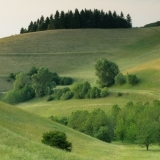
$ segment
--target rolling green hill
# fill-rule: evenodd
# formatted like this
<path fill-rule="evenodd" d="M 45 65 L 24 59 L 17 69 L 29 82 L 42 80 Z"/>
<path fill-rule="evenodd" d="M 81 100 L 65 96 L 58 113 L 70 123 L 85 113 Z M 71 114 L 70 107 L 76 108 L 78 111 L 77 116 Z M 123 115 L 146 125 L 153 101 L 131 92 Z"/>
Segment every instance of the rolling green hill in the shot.
<path fill-rule="evenodd" d="M 11 87 L 10 83 L 6 82 L 6 77 L 12 72 L 17 73 L 15 72 L 23 71 L 27 72 L 32 66 L 42 67 L 47 67 L 51 70 L 56 72 L 61 75 L 70 76 L 76 79 L 81 80 L 81 79 L 90 81 L 94 85 L 96 81 L 94 66 L 96 59 L 106 58 L 109 60 L 116 62 L 119 66 L 122 72 L 126 73 L 128 70 L 143 64 L 149 61 L 159 58 L 160 48 L 159 38 L 160 32 L 160 27 L 156 28 L 127 29 L 113 29 L 109 30 L 105 29 L 97 29 L 63 30 L 56 30 L 32 33 L 14 36 L 6 38 L 0 39 L 0 68 L 4 68 L 0 72 L 0 90 L 7 90 Z"/>
<path fill-rule="evenodd" d="M 113 159 L 118 160 L 128 159 L 132 160 L 136 159 L 137 160 L 144 160 L 142 159 L 150 160 L 150 159 L 154 160 L 158 159 L 159 155 L 159 148 L 155 146 L 152 146 L 150 151 L 144 151 L 145 149 L 137 145 L 130 145 L 118 143 L 116 144 L 108 144 L 78 132 L 59 124 L 53 122 L 44 118 L 34 115 L 12 106 L 2 103 L 0 103 L 0 153 L 1 159 L 6 160 L 57 160 L 92 160 L 96 159 L 103 160 L 109 160 Z M 41 143 L 41 138 L 43 133 L 50 130 L 58 130 L 62 131 L 66 133 L 69 140 L 73 145 L 73 152 L 69 153 L 55 148 L 49 147 Z"/>
<path fill-rule="evenodd" d="M 52 71 L 56 72 L 62 76 L 69 76 L 78 81 L 85 80 L 89 81 L 92 85 L 96 85 L 96 79 L 94 66 L 97 59 L 106 58 L 117 63 L 120 69 L 124 74 L 131 73 L 136 74 L 140 81 L 139 84 L 134 87 L 126 85 L 120 86 L 114 86 L 109 89 L 110 95 L 109 97 L 95 100 L 87 100 L 55 101 L 48 103 L 45 99 L 39 100 L 35 100 L 19 105 L 18 106 L 28 111 L 47 117 L 54 115 L 60 116 L 61 114 L 69 116 L 72 111 L 79 109 L 86 109 L 91 111 L 95 108 L 99 107 L 109 112 L 111 106 L 116 103 L 123 107 L 128 101 L 151 101 L 155 99 L 159 99 L 160 77 L 160 42 L 159 44 L 160 36 L 160 27 L 155 28 L 121 29 L 85 29 L 63 30 L 55 30 L 24 34 L 0 39 L 0 67 L 2 68 L 0 71 L 0 91 L 2 92 L 11 88 L 12 84 L 11 82 L 7 82 L 7 77 L 11 72 L 15 73 L 21 71 L 28 72 L 32 66 L 41 67 L 47 67 Z M 123 96 L 117 98 L 116 92 L 122 92 Z M 63 113 L 60 111 L 63 107 Z"/>
<path fill-rule="evenodd" d="M 47 119 L 50 115 L 59 116 L 69 116 L 74 110 L 82 109 L 91 111 L 95 108 L 100 108 L 109 113 L 111 105 L 116 103 L 123 107 L 129 101 L 151 101 L 155 99 L 159 99 L 160 75 L 160 27 L 155 28 L 123 29 L 91 29 L 69 30 L 57 30 L 31 33 L 4 38 L 0 39 L 0 92 L 8 91 L 12 86 L 12 83 L 7 81 L 7 77 L 11 72 L 15 73 L 21 71 L 28 72 L 32 66 L 41 67 L 47 67 L 52 71 L 56 72 L 62 76 L 68 76 L 72 77 L 77 81 L 84 80 L 88 80 L 92 85 L 96 85 L 96 79 L 94 66 L 97 59 L 106 58 L 117 63 L 120 69 L 124 74 L 131 73 L 136 74 L 140 81 L 138 85 L 134 87 L 126 85 L 120 86 L 114 86 L 109 89 L 110 94 L 108 97 L 94 100 L 88 99 L 81 100 L 57 101 L 46 102 L 46 96 L 42 99 L 34 99 L 25 103 L 20 104 L 16 106 L 11 106 L 0 102 L 0 155 L 4 160 L 31 159 L 37 160 L 42 159 L 81 159 L 99 159 L 103 160 L 108 159 L 122 160 L 125 159 L 148 160 L 153 159 L 157 160 L 159 156 L 159 148 L 153 145 L 150 152 L 144 152 L 145 149 L 139 146 L 119 143 L 113 144 L 108 144 L 95 139 L 53 122 Z M 45 146 L 41 142 L 42 133 L 54 129 L 66 132 L 69 139 L 73 144 L 73 152 L 69 153 L 56 149 Z M 121 92 L 124 94 L 121 97 L 117 97 L 117 92 Z"/>

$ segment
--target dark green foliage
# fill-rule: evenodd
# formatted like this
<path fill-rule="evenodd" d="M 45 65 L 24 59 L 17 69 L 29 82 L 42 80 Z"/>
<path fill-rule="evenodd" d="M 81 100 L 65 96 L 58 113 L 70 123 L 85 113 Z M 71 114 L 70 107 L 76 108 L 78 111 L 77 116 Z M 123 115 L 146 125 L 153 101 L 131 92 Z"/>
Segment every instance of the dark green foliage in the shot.
<path fill-rule="evenodd" d="M 64 125 L 67 125 L 68 123 L 68 118 L 66 117 L 57 117 L 51 116 L 50 119 L 56 122 L 60 123 Z"/>
<path fill-rule="evenodd" d="M 13 79 L 17 78 L 16 77 L 14 73 L 10 73 L 9 78 Z"/>
<path fill-rule="evenodd" d="M 75 112 L 72 112 L 71 116 L 69 118 L 68 122 L 68 126 L 79 131 L 84 132 L 85 132 L 85 124 L 89 116 L 89 115 L 88 111 L 79 111 L 79 110 Z"/>
<path fill-rule="evenodd" d="M 100 86 L 101 87 L 107 87 L 113 85 L 115 83 L 115 79 L 114 81 L 116 75 L 119 73 L 119 69 L 117 65 L 118 64 L 116 64 L 113 62 L 111 62 L 105 59 L 101 59 L 103 60 L 98 60 L 95 66 L 96 71 L 96 75 L 97 75 L 99 79 L 98 78 L 98 83 Z"/>
<path fill-rule="evenodd" d="M 114 131 L 117 138 L 121 140 L 123 142 L 125 138 L 126 134 L 126 126 L 123 118 L 118 118 L 116 125 L 115 131 Z"/>
<path fill-rule="evenodd" d="M 28 73 L 28 74 L 30 77 L 38 72 L 38 69 L 37 68 L 33 66 Z"/>
<path fill-rule="evenodd" d="M 120 17 L 114 10 L 113 14 L 111 11 L 105 13 L 103 10 L 94 9 L 92 12 L 92 10 L 88 10 L 86 9 L 79 12 L 78 9 L 75 9 L 75 13 L 70 10 L 67 12 L 66 13 L 63 11 L 60 12 L 57 10 L 54 16 L 52 14 L 49 19 L 47 16 L 45 20 L 43 15 L 37 21 L 33 22 L 31 21 L 28 27 L 28 29 L 21 28 L 20 32 L 21 34 L 29 32 L 33 32 L 46 30 L 55 29 L 68 29 L 87 28 L 130 28 L 132 27 L 132 23 L 131 16 L 130 17 L 129 13 L 125 19 L 122 11 Z"/>
<path fill-rule="evenodd" d="M 25 29 L 22 27 L 20 31 L 20 35 L 21 34 L 27 33 L 27 29 Z"/>
<path fill-rule="evenodd" d="M 101 126 L 103 127 L 100 127 L 99 131 L 96 133 L 95 137 L 101 140 L 106 142 L 111 143 L 112 139 L 112 138 L 109 128 L 106 126 Z"/>
<path fill-rule="evenodd" d="M 62 149 L 67 151 L 71 151 L 72 149 L 72 145 L 71 143 L 67 141 L 67 137 L 65 133 L 64 132 L 56 131 L 49 131 L 51 132 L 47 132 L 43 134 L 43 136 L 42 143 L 43 143 L 52 147 L 54 147 Z"/>
<path fill-rule="evenodd" d="M 158 21 L 153 23 L 147 24 L 143 27 L 155 27 L 160 26 L 160 21 Z"/>
<path fill-rule="evenodd" d="M 90 113 L 87 111 L 79 111 L 73 112 L 69 118 L 68 122 L 68 126 L 79 131 L 83 132 L 87 134 L 95 137 L 107 142 L 111 142 L 113 136 L 113 132 L 109 118 L 107 116 L 104 111 L 100 109 L 97 109 Z"/>
<path fill-rule="evenodd" d="M 131 74 L 127 74 L 127 80 L 128 84 L 133 85 L 133 86 L 137 84 L 138 83 L 138 79 L 136 75 Z"/>
<path fill-rule="evenodd" d="M 105 88 L 101 89 L 100 97 L 106 97 L 109 93 L 108 92 L 108 88 L 107 87 L 103 87 Z"/>
<path fill-rule="evenodd" d="M 32 99 L 35 95 L 35 93 L 31 85 L 31 83 L 28 76 L 21 72 L 22 73 L 17 74 L 16 77 L 16 78 L 13 85 L 13 89 L 7 92 L 3 98 L 3 100 L 9 103 L 13 104 L 26 101 Z"/>
<path fill-rule="evenodd" d="M 73 84 L 72 89 L 72 90 L 74 94 L 74 98 L 78 99 L 82 99 L 87 97 L 90 89 L 91 89 L 90 83 L 88 82 L 81 82 Z"/>
<path fill-rule="evenodd" d="M 55 86 L 56 85 L 54 81 L 53 80 L 52 75 L 54 75 L 50 72 L 49 71 L 47 68 L 39 68 L 37 73 L 31 76 L 33 77 L 31 77 L 32 81 L 33 87 L 35 91 L 36 96 L 38 97 L 42 97 L 42 96 L 50 94 L 52 90 Z"/>
<path fill-rule="evenodd" d="M 60 84 L 60 78 L 58 74 L 56 73 L 52 73 L 51 76 L 52 82 L 53 80 L 56 84 L 56 85 Z"/>
<path fill-rule="evenodd" d="M 51 101 L 54 100 L 54 97 L 50 95 L 51 96 L 47 97 L 47 101 Z"/>
<path fill-rule="evenodd" d="M 132 20 L 130 15 L 128 13 L 126 18 L 127 22 L 127 28 L 132 28 Z"/>
<path fill-rule="evenodd" d="M 121 85 L 125 83 L 126 81 L 126 80 L 125 76 L 121 73 L 120 73 L 116 75 L 115 78 L 115 82 L 117 85 Z"/>
<path fill-rule="evenodd" d="M 111 109 L 111 113 L 114 118 L 118 118 L 117 117 L 119 114 L 121 110 L 119 106 L 115 104 L 116 105 L 113 105 Z"/>
<path fill-rule="evenodd" d="M 68 126 L 92 136 L 104 141 L 109 142 L 111 142 L 114 138 L 123 142 L 125 140 L 129 141 L 132 143 L 136 143 L 145 145 L 147 150 L 148 150 L 150 145 L 155 144 L 160 144 L 160 102 L 159 100 L 155 100 L 151 104 L 147 102 L 147 103 L 138 102 L 135 104 L 132 102 L 128 102 L 122 109 L 117 105 L 113 105 L 112 109 L 111 110 L 111 117 L 107 116 L 105 112 L 103 110 L 99 109 L 94 110 L 90 113 L 87 111 L 77 111 L 72 113 L 68 120 Z"/>
<path fill-rule="evenodd" d="M 61 100 L 59 99 L 63 100 L 67 100 L 72 98 L 73 96 L 73 94 L 70 90 L 70 88 L 66 87 L 62 89 L 58 89 L 54 90 L 54 96 L 57 98 L 55 99 Z"/>
<path fill-rule="evenodd" d="M 68 77 L 63 77 L 62 79 L 61 77 L 59 84 L 62 85 L 71 85 L 73 82 L 72 78 Z"/>
<path fill-rule="evenodd" d="M 68 100 L 72 98 L 73 97 L 73 93 L 70 91 L 66 91 L 68 92 L 63 93 L 60 99 L 63 100 Z"/>
<path fill-rule="evenodd" d="M 89 98 L 93 99 L 96 98 L 100 98 L 100 96 L 101 90 L 96 87 L 91 88 L 89 91 L 89 95 L 88 93 L 89 97 Z"/>
<path fill-rule="evenodd" d="M 118 92 L 117 95 L 119 97 L 123 95 L 123 93 L 122 92 Z"/>

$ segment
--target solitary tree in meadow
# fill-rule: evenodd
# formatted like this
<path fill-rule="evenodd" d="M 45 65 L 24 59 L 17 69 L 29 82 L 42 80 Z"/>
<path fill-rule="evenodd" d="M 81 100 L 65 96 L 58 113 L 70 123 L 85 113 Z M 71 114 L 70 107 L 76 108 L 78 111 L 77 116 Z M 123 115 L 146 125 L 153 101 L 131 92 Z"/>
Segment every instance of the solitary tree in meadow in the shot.
<path fill-rule="evenodd" d="M 99 79 L 98 78 L 98 83 L 100 86 L 101 87 L 107 87 L 113 85 L 115 82 L 115 76 L 119 73 L 119 69 L 116 63 L 108 61 L 107 59 L 101 59 L 103 60 L 98 60 L 95 66 L 96 71 L 96 75 L 97 75 Z"/>

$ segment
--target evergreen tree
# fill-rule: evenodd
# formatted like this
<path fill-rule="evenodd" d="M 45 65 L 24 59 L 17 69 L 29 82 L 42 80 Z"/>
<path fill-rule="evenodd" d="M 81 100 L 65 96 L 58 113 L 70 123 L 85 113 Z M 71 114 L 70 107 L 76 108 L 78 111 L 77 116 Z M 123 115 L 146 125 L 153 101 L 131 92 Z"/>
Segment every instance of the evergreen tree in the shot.
<path fill-rule="evenodd" d="M 59 29 L 60 27 L 60 15 L 58 10 L 57 9 L 55 16 L 54 17 L 54 21 L 55 29 Z"/>
<path fill-rule="evenodd" d="M 27 30 L 22 27 L 20 31 L 20 35 L 21 34 L 27 33 Z"/>
<path fill-rule="evenodd" d="M 55 29 L 54 21 L 53 14 L 51 14 L 50 17 L 48 28 L 48 30 Z"/>
<path fill-rule="evenodd" d="M 64 11 L 61 11 L 60 18 L 60 27 L 61 29 L 65 28 L 65 15 Z"/>
<path fill-rule="evenodd" d="M 130 15 L 128 13 L 127 18 L 127 27 L 130 28 L 132 27 L 132 20 Z"/>
<path fill-rule="evenodd" d="M 73 24 L 74 28 L 80 28 L 80 14 L 78 10 L 79 9 L 75 9 L 74 18 L 74 26 Z"/>
<path fill-rule="evenodd" d="M 43 29 L 46 30 L 47 30 L 49 25 L 50 21 L 49 17 L 47 17 L 44 23 L 44 25 Z"/>
<path fill-rule="evenodd" d="M 111 11 L 109 11 L 108 14 L 108 28 L 113 28 L 113 16 Z"/>
<path fill-rule="evenodd" d="M 31 21 L 29 26 L 28 27 L 28 32 L 33 32 L 33 22 Z"/>
<path fill-rule="evenodd" d="M 34 32 L 36 32 L 38 28 L 38 26 L 36 22 L 34 22 L 32 30 Z"/>
<path fill-rule="evenodd" d="M 81 28 L 86 28 L 87 24 L 86 23 L 86 16 L 84 11 L 83 9 L 80 13 L 80 18 Z"/>
<path fill-rule="evenodd" d="M 101 19 L 100 10 L 99 12 L 96 8 L 93 13 L 94 20 L 93 21 L 93 28 L 100 28 L 101 26 Z"/>

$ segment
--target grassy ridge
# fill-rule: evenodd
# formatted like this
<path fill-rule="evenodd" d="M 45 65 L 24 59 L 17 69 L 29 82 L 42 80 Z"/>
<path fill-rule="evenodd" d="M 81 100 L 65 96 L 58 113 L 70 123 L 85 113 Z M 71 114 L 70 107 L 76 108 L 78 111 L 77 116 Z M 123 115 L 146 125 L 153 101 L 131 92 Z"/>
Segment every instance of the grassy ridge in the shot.
<path fill-rule="evenodd" d="M 118 160 L 129 159 L 133 160 L 135 159 L 140 160 L 144 159 L 148 160 L 152 159 L 157 159 L 159 156 L 159 148 L 153 145 L 148 153 L 144 148 L 136 145 L 128 145 L 120 143 L 114 144 L 108 144 L 90 137 L 58 124 L 48 120 L 32 114 L 26 112 L 20 109 L 7 105 L 3 103 L 0 103 L 0 137 L 1 135 L 0 144 L 0 153 L 1 159 L 8 160 L 41 160 L 45 159 L 50 160 L 68 160 L 66 159 L 73 160 L 92 160 L 96 159 L 105 160 L 109 160 L 113 159 Z M 43 132 L 48 131 L 54 129 L 66 132 L 68 138 L 73 144 L 73 151 L 70 153 L 46 146 L 41 143 L 41 137 Z"/>
<path fill-rule="evenodd" d="M 71 76 L 78 80 L 82 79 L 87 80 L 94 84 L 96 83 L 96 80 L 94 66 L 96 59 L 106 58 L 115 62 L 118 64 L 122 72 L 126 73 L 130 69 L 141 64 L 159 57 L 160 50 L 159 37 L 160 31 L 160 27 L 155 28 L 129 29 L 113 29 L 109 30 L 103 29 L 96 29 L 64 30 L 46 31 L 42 32 L 32 33 L 21 35 L 0 39 L 0 68 L 4 68 L 0 72 L 0 83 L 1 81 L 0 90 L 6 90 L 10 88 L 10 84 L 5 81 L 6 79 L 4 78 L 12 72 L 17 73 L 15 72 L 23 71 L 27 72 L 32 66 L 43 67 L 41 66 L 47 67 L 51 70 L 65 76 Z"/>
<path fill-rule="evenodd" d="M 77 160 L 86 159 L 98 159 L 103 160 L 107 159 L 124 160 L 122 159 L 139 160 L 144 159 L 148 160 L 153 159 L 157 160 L 159 157 L 159 147 L 152 146 L 151 151 L 147 152 L 139 146 L 123 144 L 119 143 L 115 144 L 108 144 L 95 139 L 43 118 L 24 111 L 25 110 L 44 117 L 48 117 L 52 115 L 59 116 L 68 116 L 72 112 L 78 109 L 83 109 L 91 111 L 95 108 L 100 108 L 108 112 L 113 104 L 117 103 L 123 107 L 129 100 L 138 101 L 151 101 L 156 98 L 159 98 L 160 76 L 159 70 L 160 54 L 160 45 L 159 41 L 160 31 L 160 27 L 155 28 L 127 29 L 100 30 L 96 29 L 91 30 L 87 29 L 75 30 L 60 30 L 32 33 L 21 35 L 0 39 L 0 71 L 0 91 L 8 90 L 12 84 L 6 81 L 6 76 L 12 72 L 27 71 L 33 66 L 40 67 L 47 67 L 52 71 L 54 71 L 61 75 L 74 77 L 77 80 L 88 80 L 92 85 L 96 84 L 94 65 L 97 59 L 106 58 L 117 63 L 124 74 L 128 73 L 135 73 L 141 81 L 136 87 L 126 85 L 118 87 L 113 86 L 109 89 L 111 93 L 109 97 L 100 99 L 92 100 L 88 99 L 82 100 L 56 101 L 46 102 L 46 97 L 43 99 L 37 99 L 18 105 L 22 110 L 15 107 L 0 103 L 0 155 L 4 160 L 17 159 L 37 160 L 46 159 L 54 159 L 58 160 L 65 159 Z M 63 151 L 45 146 L 41 142 L 42 133 L 54 129 L 66 132 L 69 139 L 73 144 L 74 148 L 72 153 L 67 153 Z M 123 92 L 123 97 L 117 97 L 116 92 Z"/>
<path fill-rule="evenodd" d="M 64 159 L 91 159 L 86 157 L 89 155 L 84 154 L 85 157 L 78 155 L 82 152 L 85 152 L 85 148 L 89 148 L 90 144 L 85 143 L 86 141 L 89 142 L 94 143 L 103 147 L 107 147 L 107 145 L 106 144 L 102 144 L 96 140 L 87 136 L 81 134 L 68 128 L 52 122 L 46 119 L 41 118 L 37 116 L 33 115 L 11 106 L 1 103 L 0 104 L 0 130 L 1 140 L 0 147 L 1 149 L 0 154 L 2 159 L 9 159 L 7 160 L 14 159 L 28 159 L 28 160 L 32 159 L 36 160 L 41 159 L 57 159 L 55 160 Z M 68 137 L 70 141 L 72 141 L 74 147 L 73 149 L 73 153 L 67 153 L 63 151 L 46 146 L 41 143 L 41 138 L 43 133 L 50 130 L 60 130 L 66 132 Z M 83 146 L 82 150 L 79 146 Z M 93 159 L 95 158 L 90 158 Z"/>

